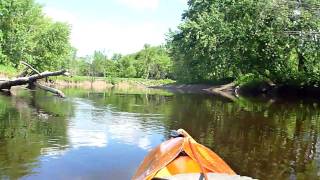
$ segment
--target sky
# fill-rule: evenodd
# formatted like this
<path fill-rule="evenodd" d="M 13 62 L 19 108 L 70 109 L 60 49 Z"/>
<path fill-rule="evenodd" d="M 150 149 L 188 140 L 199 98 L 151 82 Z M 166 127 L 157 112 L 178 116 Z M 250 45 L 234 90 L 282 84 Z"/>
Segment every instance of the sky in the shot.
<path fill-rule="evenodd" d="M 143 48 L 143 44 L 159 45 L 165 43 L 165 35 L 171 27 L 174 31 L 181 21 L 181 15 L 187 7 L 187 0 L 35 0 L 39 3 L 44 6 L 44 13 L 56 21 L 66 22 L 72 26 L 71 37 L 71 43 L 77 50 L 77 56 L 83 56 L 90 55 L 96 50 L 103 51 L 109 55 L 115 53 L 128 54 L 133 53 Z"/>

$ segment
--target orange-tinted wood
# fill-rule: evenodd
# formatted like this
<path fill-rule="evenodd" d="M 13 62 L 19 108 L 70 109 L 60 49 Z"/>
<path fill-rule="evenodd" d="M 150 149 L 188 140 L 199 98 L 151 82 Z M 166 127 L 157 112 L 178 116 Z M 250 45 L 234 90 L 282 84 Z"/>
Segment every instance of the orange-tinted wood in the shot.
<path fill-rule="evenodd" d="M 209 149 L 202 145 L 197 143 L 186 131 L 181 129 L 177 131 L 185 136 L 171 139 L 161 144 L 150 152 L 145 158 L 133 177 L 134 180 L 151 179 L 154 177 L 163 177 L 183 173 L 195 173 L 204 171 L 206 173 L 210 172 L 215 173 L 224 173 L 232 175 L 235 175 L 235 172 L 215 153 Z M 178 156 L 183 151 L 189 156 Z"/>

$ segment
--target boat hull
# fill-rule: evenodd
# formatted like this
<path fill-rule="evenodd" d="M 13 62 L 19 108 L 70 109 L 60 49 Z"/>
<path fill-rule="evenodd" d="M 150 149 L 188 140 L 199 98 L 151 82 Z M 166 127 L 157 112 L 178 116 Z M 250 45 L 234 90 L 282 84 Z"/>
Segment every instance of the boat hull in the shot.
<path fill-rule="evenodd" d="M 142 180 L 143 179 L 161 178 L 173 176 L 178 174 L 201 173 L 219 173 L 231 175 L 237 175 L 229 166 L 226 162 L 215 153 L 208 148 L 198 143 L 184 130 L 181 129 L 177 131 L 183 136 L 170 139 L 164 142 L 151 151 L 145 158 L 136 172 L 132 179 Z"/>

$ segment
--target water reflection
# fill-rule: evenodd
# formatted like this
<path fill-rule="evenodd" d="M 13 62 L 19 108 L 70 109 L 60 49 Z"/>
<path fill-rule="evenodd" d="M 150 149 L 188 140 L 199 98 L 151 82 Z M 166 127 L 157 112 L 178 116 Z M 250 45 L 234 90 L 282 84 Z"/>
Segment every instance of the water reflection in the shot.
<path fill-rule="evenodd" d="M 68 131 L 68 136 L 70 140 L 70 144 L 73 148 L 90 147 L 103 147 L 107 146 L 107 140 L 106 127 L 101 125 L 96 119 L 100 117 L 101 118 L 108 118 L 107 113 L 103 113 L 103 111 L 97 109 L 93 106 L 87 101 L 76 100 L 74 101 L 76 113 L 70 120 Z M 100 111 L 103 114 L 99 114 Z"/>
<path fill-rule="evenodd" d="M 239 174 L 265 179 L 286 179 L 291 178 L 314 179 L 318 179 L 320 170 L 319 151 L 319 108 L 307 103 L 301 102 L 292 103 L 280 102 L 276 102 L 269 104 L 264 101 L 251 101 L 241 98 L 234 103 L 229 103 L 208 98 L 186 98 L 182 96 L 179 101 L 183 106 L 174 106 L 176 112 L 182 112 L 179 114 L 174 114 L 172 118 L 177 120 L 170 124 L 170 128 L 174 129 L 180 127 L 187 129 L 196 139 L 210 147 L 220 154 Z M 195 111 L 195 104 L 198 108 Z M 188 119 L 187 116 L 192 117 Z"/>
<path fill-rule="evenodd" d="M 5 178 L 15 179 L 32 173 L 33 168 L 39 167 L 38 157 L 42 155 L 50 154 L 50 152 L 56 152 L 62 150 L 68 142 L 66 136 L 65 117 L 72 113 L 72 105 L 65 101 L 57 101 L 51 98 L 47 99 L 40 94 L 28 93 L 28 97 L 23 94 L 17 94 L 17 96 L 13 97 L 0 96 L 0 173 L 0 177 Z M 59 106 L 64 110 L 57 111 L 54 106 Z M 51 151 L 46 151 L 47 146 L 48 147 L 56 148 Z M 43 100 L 36 103 L 32 99 L 38 99 Z M 50 102 L 44 105 L 44 101 Z"/>
<path fill-rule="evenodd" d="M 77 178 L 86 179 L 130 179 L 135 170 L 148 151 L 168 137 L 169 132 L 173 129 L 184 128 L 198 141 L 211 148 L 223 157 L 237 173 L 261 179 L 318 179 L 320 175 L 320 160 L 319 127 L 320 115 L 319 102 L 289 101 L 240 98 L 233 102 L 214 96 L 199 94 L 174 94 L 162 91 L 118 90 L 95 93 L 77 89 L 70 89 L 65 91 L 69 98 L 62 100 L 43 93 L 22 91 L 15 97 L 0 96 L 0 178 L 47 179 L 51 177 L 55 179 L 73 179 Z"/>

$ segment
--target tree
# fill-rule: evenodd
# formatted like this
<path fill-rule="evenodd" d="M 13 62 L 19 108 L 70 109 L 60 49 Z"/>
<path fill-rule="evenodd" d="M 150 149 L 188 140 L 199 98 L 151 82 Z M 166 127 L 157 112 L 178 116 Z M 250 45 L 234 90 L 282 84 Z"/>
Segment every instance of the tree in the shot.
<path fill-rule="evenodd" d="M 135 65 L 138 72 L 137 73 L 138 76 L 144 78 L 149 79 L 160 79 L 172 77 L 171 66 L 172 68 L 172 61 L 168 54 L 166 49 L 164 47 L 160 46 L 151 47 L 150 45 L 145 45 L 143 50 L 139 51 L 136 55 L 136 61 Z"/>
<path fill-rule="evenodd" d="M 93 55 L 83 59 L 79 60 L 75 60 L 72 64 L 71 71 L 75 72 L 79 75 L 90 75 L 102 77 L 112 77 L 135 78 L 158 79 L 171 78 L 173 77 L 172 62 L 171 58 L 170 58 L 166 48 L 162 46 L 153 46 L 146 45 L 143 49 L 135 53 L 127 55 L 114 54 L 110 60 L 104 53 L 99 51 L 95 51 Z"/>
<path fill-rule="evenodd" d="M 65 59 L 69 57 L 72 50 L 69 42 L 70 28 L 67 24 L 64 23 L 54 22 L 43 15 L 42 8 L 39 4 L 35 3 L 34 0 L 2 0 L 0 3 L 0 64 L 11 65 L 15 67 L 19 66 L 19 61 L 23 60 L 33 65 L 40 70 L 58 68 L 66 65 Z"/>
<path fill-rule="evenodd" d="M 320 72 L 319 49 L 319 39 L 313 34 L 320 31 L 320 19 L 313 7 L 319 7 L 317 0 L 309 0 L 302 3 L 296 1 L 264 0 L 253 1 L 249 0 L 232 0 L 228 1 L 218 0 L 188 0 L 189 8 L 183 15 L 183 21 L 176 32 L 170 32 L 168 40 L 171 55 L 174 60 L 174 68 L 179 79 L 186 81 L 215 81 L 228 78 L 236 79 L 246 74 L 253 74 L 258 77 L 270 79 L 279 83 L 284 83 L 292 81 L 299 82 L 305 82 L 307 76 L 311 81 L 320 81 L 314 77 Z M 291 32 L 299 32 L 302 36 L 296 36 Z"/>
<path fill-rule="evenodd" d="M 137 72 L 136 71 L 135 67 L 133 66 L 134 60 L 135 59 L 131 56 L 125 56 L 119 60 L 120 74 L 121 77 L 129 78 L 133 78 L 136 77 Z"/>
<path fill-rule="evenodd" d="M 106 65 L 107 57 L 103 52 L 99 51 L 95 51 L 93 55 L 92 68 L 93 71 L 95 76 L 104 77 L 106 76 L 106 71 L 105 73 Z"/>
<path fill-rule="evenodd" d="M 64 67 L 68 66 L 68 60 L 72 55 L 72 48 L 69 42 L 70 30 L 69 26 L 63 23 L 56 22 L 54 23 L 49 21 L 43 24 L 43 30 L 38 34 L 34 40 L 37 45 L 30 54 L 31 56 L 29 62 L 33 65 L 37 67 L 41 70 L 45 70 Z"/>

